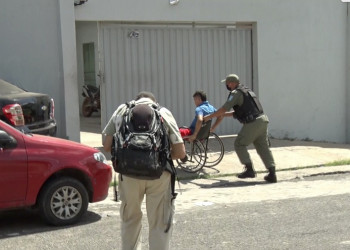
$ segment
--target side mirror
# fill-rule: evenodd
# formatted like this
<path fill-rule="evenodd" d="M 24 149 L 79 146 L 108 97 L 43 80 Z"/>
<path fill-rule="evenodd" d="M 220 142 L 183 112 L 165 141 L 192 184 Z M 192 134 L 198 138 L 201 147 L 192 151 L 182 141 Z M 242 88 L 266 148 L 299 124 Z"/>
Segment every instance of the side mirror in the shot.
<path fill-rule="evenodd" d="M 2 130 L 0 130 L 0 149 L 8 149 L 15 148 L 17 146 L 17 142 L 16 139 L 4 131 Z"/>

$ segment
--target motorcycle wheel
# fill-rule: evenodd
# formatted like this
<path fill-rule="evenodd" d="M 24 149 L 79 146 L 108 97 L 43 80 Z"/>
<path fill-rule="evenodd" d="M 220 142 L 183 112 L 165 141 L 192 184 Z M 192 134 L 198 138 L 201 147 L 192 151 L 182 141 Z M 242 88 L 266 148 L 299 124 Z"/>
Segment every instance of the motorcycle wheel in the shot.
<path fill-rule="evenodd" d="M 87 97 L 87 98 L 84 99 L 82 106 L 82 115 L 85 117 L 90 117 L 93 112 L 94 111 L 91 103 L 91 99 Z"/>

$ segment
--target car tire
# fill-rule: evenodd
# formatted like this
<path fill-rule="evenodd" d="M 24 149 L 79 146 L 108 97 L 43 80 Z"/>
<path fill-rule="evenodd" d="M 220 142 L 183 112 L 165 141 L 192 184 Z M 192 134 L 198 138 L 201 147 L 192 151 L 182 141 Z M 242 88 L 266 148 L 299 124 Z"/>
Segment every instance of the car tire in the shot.
<path fill-rule="evenodd" d="M 61 178 L 52 180 L 46 184 L 41 193 L 39 197 L 39 207 L 40 213 L 44 220 L 51 225 L 60 226 L 73 224 L 79 221 L 82 216 L 84 215 L 87 210 L 88 206 L 88 194 L 86 189 L 82 183 L 75 179 L 68 177 L 63 177 Z"/>

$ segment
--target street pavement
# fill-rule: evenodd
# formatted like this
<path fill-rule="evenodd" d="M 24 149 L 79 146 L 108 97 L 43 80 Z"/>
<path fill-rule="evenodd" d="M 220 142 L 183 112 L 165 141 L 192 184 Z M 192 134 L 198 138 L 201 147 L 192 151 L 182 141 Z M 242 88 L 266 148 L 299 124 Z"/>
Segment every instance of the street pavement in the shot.
<path fill-rule="evenodd" d="M 321 142 L 271 139 L 271 149 L 276 162 L 278 183 L 274 184 L 267 184 L 263 178 L 266 174 L 266 170 L 260 158 L 252 146 L 249 150 L 256 170 L 258 174 L 256 178 L 240 180 L 235 176 L 242 171 L 242 166 L 239 161 L 234 150 L 235 135 L 221 137 L 225 148 L 225 154 L 221 163 L 213 168 L 205 168 L 197 174 L 189 174 L 178 169 L 178 174 L 181 180 L 176 186 L 176 190 L 179 194 L 176 200 L 176 212 L 174 218 L 174 230 L 171 245 L 173 249 L 348 249 L 350 242 L 348 235 L 348 228 L 340 224 L 348 218 L 342 207 L 348 207 L 349 181 L 350 165 L 334 166 L 324 166 L 328 163 L 344 160 L 350 160 L 350 145 Z M 120 232 L 120 224 L 113 221 L 119 221 L 119 210 L 120 202 L 115 202 L 113 188 L 111 188 L 107 200 L 94 204 L 90 204 L 90 210 L 102 216 L 102 221 L 112 223 L 114 232 Z M 99 118 L 86 119 L 82 118 L 81 143 L 102 149 L 101 143 L 102 139 Z M 148 246 L 148 226 L 145 218 L 143 218 L 142 238 L 142 245 L 146 250 Z M 335 202 L 342 213 L 336 211 L 331 204 Z M 210 178 L 198 178 L 202 175 L 210 175 Z M 339 232 L 338 227 L 344 228 L 345 233 Z M 337 174 L 344 176 L 339 179 L 334 178 Z M 303 217 L 296 215 L 294 211 L 299 211 Z M 141 210 L 146 214 L 144 202 Z M 329 202 L 331 208 L 325 208 Z M 335 216 L 334 213 L 340 214 L 343 216 Z M 325 217 L 325 222 L 319 219 Z M 339 204 L 343 199 L 344 205 Z M 316 231 L 325 233 L 311 233 Z M 109 159 L 109 154 L 104 152 Z"/>
<path fill-rule="evenodd" d="M 272 149 L 277 165 L 278 184 L 268 184 L 263 179 L 265 169 L 252 147 L 250 151 L 258 174 L 257 178 L 240 180 L 234 175 L 243 170 L 234 151 L 234 136 L 222 137 L 225 148 L 224 160 L 214 169 L 205 169 L 200 174 L 209 173 L 212 178 L 200 178 L 196 175 L 187 175 L 179 170 L 179 175 L 183 178 L 176 187 L 177 195 L 171 249 L 243 249 L 350 249 L 348 214 L 350 187 L 350 165 L 324 167 L 325 163 L 350 159 L 350 145 L 342 144 L 281 140 L 272 140 Z M 0 216 L 0 249 L 103 249 L 119 249 L 121 226 L 119 212 L 121 203 L 114 201 L 113 187 L 111 187 L 108 197 L 103 201 L 89 204 L 89 210 L 80 223 L 67 227 L 53 227 L 45 225 L 31 210 L 17 212 L 13 210 Z M 83 144 L 102 149 L 99 117 L 82 118 L 81 140 Z M 142 238 L 141 243 L 144 249 L 148 249 L 148 231 L 147 216 L 143 217 Z M 142 205 L 143 214 L 146 215 L 145 201 Z"/>
<path fill-rule="evenodd" d="M 276 168 L 278 180 L 300 178 L 306 175 L 324 174 L 331 172 L 346 172 L 350 171 L 349 165 L 327 167 L 326 164 L 344 160 L 350 160 L 350 144 L 345 144 L 321 142 L 289 140 L 271 139 L 271 148 L 276 164 Z M 212 177 L 219 177 L 230 176 L 224 178 L 238 179 L 234 176 L 241 172 L 243 168 L 234 150 L 234 142 L 236 135 L 230 136 L 221 136 L 225 149 L 224 157 L 220 164 L 212 168 L 208 168 L 204 167 L 200 172 L 192 174 L 184 172 L 178 167 L 178 175 L 180 179 L 189 179 L 206 182 L 198 177 L 209 174 Z M 102 141 L 100 119 L 97 115 L 89 118 L 81 117 L 81 143 L 98 148 L 110 159 L 110 154 L 103 151 L 102 146 Z M 267 172 L 261 160 L 254 147 L 252 145 L 249 150 L 255 169 L 258 173 L 257 177 L 252 181 L 263 181 L 263 177 Z"/>
<path fill-rule="evenodd" d="M 253 147 L 249 147 L 249 152 L 253 161 L 255 169 L 257 172 L 257 177 L 252 179 L 237 179 L 236 174 L 240 173 L 243 169 L 234 150 L 234 145 L 235 135 L 221 137 L 225 148 L 225 152 L 223 160 L 216 166 L 212 168 L 204 168 L 198 173 L 189 173 L 182 171 L 178 166 L 177 170 L 180 181 L 176 186 L 176 192 L 180 193 L 177 209 L 177 213 L 182 210 L 189 209 L 194 206 L 205 206 L 214 203 L 225 203 L 230 200 L 240 200 L 273 199 L 273 192 L 277 199 L 286 195 L 285 189 L 281 189 L 280 185 L 276 186 L 276 190 L 267 185 L 263 178 L 267 172 L 260 158 Z M 343 160 L 350 160 L 350 145 L 333 143 L 306 141 L 287 140 L 271 139 L 271 148 L 276 164 L 278 182 L 286 182 L 281 186 L 290 185 L 292 186 L 286 190 L 298 190 L 295 184 L 288 182 L 292 180 L 302 180 L 309 176 L 325 175 L 333 173 L 350 173 L 350 165 L 332 166 L 325 166 L 325 164 Z M 98 148 L 110 159 L 110 154 L 103 151 L 101 129 L 99 117 L 81 118 L 81 143 Z M 235 196 L 230 193 L 218 195 L 216 188 L 225 187 L 235 187 L 235 190 L 245 190 L 247 186 L 251 187 L 255 186 L 260 187 L 261 192 L 255 193 L 256 189 L 249 195 L 244 195 L 244 198 L 239 196 Z M 100 205 L 112 206 L 114 202 L 114 193 L 111 187 L 108 198 Z M 308 190 L 299 189 L 299 193 L 312 194 L 309 188 Z M 327 193 L 330 188 L 327 186 L 323 188 L 319 187 Z M 242 192 L 234 192 L 238 195 Z M 208 174 L 210 177 L 203 177 Z"/>

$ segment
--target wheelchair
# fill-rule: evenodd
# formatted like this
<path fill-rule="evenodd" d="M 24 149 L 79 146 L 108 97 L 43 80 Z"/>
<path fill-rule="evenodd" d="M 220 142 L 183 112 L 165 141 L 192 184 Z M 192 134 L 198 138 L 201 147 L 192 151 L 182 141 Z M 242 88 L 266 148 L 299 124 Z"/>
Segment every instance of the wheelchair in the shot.
<path fill-rule="evenodd" d="M 212 132 L 210 132 L 211 124 L 211 119 L 203 124 L 198 134 L 196 139 L 192 142 L 189 141 L 187 136 L 183 138 L 187 157 L 187 161 L 182 162 L 179 158 L 177 161 L 178 166 L 183 170 L 187 172 L 194 173 L 198 172 L 204 167 L 213 167 L 220 163 L 223 158 L 224 154 L 224 145 L 222 141 L 219 136 Z"/>

